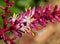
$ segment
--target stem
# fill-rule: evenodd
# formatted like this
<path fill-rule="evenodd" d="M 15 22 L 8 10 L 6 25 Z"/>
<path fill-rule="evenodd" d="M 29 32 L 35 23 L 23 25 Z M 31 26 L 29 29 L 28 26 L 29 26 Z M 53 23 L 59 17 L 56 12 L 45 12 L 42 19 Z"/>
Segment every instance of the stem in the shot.
<path fill-rule="evenodd" d="M 1 35 L 11 29 L 8 27 L 6 29 L 4 28 L 0 29 L 0 35 Z M 2 30 L 3 30 L 3 31 L 2 32 Z"/>
<path fill-rule="evenodd" d="M 6 18 L 8 14 L 7 10 L 8 12 L 8 6 L 9 0 L 7 0 L 5 10 L 4 8 L 5 12 L 3 20 L 4 24 L 4 28 L 8 27 L 7 26 L 7 22 Z"/>

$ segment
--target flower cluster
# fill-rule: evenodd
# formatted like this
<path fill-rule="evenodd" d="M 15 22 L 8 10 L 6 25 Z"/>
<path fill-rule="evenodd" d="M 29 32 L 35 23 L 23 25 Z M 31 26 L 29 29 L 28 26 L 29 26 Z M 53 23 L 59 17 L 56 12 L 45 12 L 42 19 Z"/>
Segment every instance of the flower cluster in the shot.
<path fill-rule="evenodd" d="M 0 8 L 4 10 L 4 14 L 3 12 L 2 15 L 1 14 L 3 21 L 3 26 L 4 27 L 0 28 L 0 39 L 3 39 L 6 44 L 8 44 L 8 40 L 10 43 L 11 44 L 17 44 L 13 42 L 15 41 L 12 40 L 14 40 L 18 37 L 21 37 L 22 35 L 22 33 L 26 33 L 31 34 L 34 36 L 34 33 L 32 31 L 33 28 L 37 29 L 40 28 L 36 25 L 37 23 L 43 26 L 47 26 L 46 25 L 49 21 L 53 23 L 54 23 L 56 18 L 57 21 L 60 21 L 60 10 L 58 10 L 58 6 L 56 5 L 53 10 L 52 12 L 51 5 L 50 3 L 48 6 L 47 6 L 43 8 L 42 9 L 40 5 L 37 9 L 35 7 L 31 8 L 33 9 L 29 8 L 25 11 L 27 12 L 20 12 L 20 14 L 19 15 L 14 13 L 13 16 L 11 16 L 7 21 L 6 18 L 9 12 L 10 14 L 11 12 L 12 11 L 8 9 L 13 5 L 14 2 L 13 1 L 5 0 L 3 1 L 6 3 L 6 7 L 2 6 L 0 6 Z M 9 31 L 15 34 L 16 36 L 12 37 L 14 38 L 9 38 L 5 33 L 8 31 Z M 7 26 L 10 22 L 11 24 L 11 26 Z"/>

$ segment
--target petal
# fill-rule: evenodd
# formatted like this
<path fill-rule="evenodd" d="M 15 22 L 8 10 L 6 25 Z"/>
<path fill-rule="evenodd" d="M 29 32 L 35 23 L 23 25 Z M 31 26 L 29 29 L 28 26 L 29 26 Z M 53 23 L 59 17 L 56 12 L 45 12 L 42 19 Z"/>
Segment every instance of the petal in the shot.
<path fill-rule="evenodd" d="M 14 30 L 11 30 L 13 33 L 20 37 L 22 36 L 22 33 L 19 33 Z"/>
<path fill-rule="evenodd" d="M 42 9 L 40 5 L 37 10 L 40 15 L 41 13 Z"/>
<path fill-rule="evenodd" d="M 58 10 L 58 6 L 56 5 L 54 9 L 54 11 L 57 11 Z"/>
<path fill-rule="evenodd" d="M 30 14 L 30 9 L 26 9 L 28 10 L 25 12 L 26 17 L 27 16 L 31 15 Z"/>
<path fill-rule="evenodd" d="M 20 12 L 20 14 L 18 18 L 19 21 L 22 19 L 24 14 L 22 13 L 24 12 Z"/>
<path fill-rule="evenodd" d="M 35 13 L 36 8 L 34 6 L 32 9 L 32 15 L 36 14 Z"/>
<path fill-rule="evenodd" d="M 31 24 L 31 27 L 35 28 L 37 31 L 39 27 L 35 24 Z"/>
<path fill-rule="evenodd" d="M 59 16 L 55 16 L 55 19 L 60 22 L 60 17 Z"/>

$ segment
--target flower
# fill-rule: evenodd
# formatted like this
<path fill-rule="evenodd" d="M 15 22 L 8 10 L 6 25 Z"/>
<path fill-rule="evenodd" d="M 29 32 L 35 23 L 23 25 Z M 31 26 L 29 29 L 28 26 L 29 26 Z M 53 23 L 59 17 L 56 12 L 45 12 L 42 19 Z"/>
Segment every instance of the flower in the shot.
<path fill-rule="evenodd" d="M 8 42 L 9 40 L 10 44 L 17 44 L 13 41 L 18 37 L 22 37 L 22 33 L 32 34 L 34 37 L 33 28 L 37 29 L 36 30 L 40 27 L 36 24 L 39 24 L 43 26 L 46 26 L 49 21 L 52 23 L 56 22 L 55 21 L 55 19 L 58 21 L 60 21 L 60 10 L 58 10 L 58 6 L 56 5 L 53 10 L 52 12 L 51 8 L 51 4 L 50 4 L 47 6 L 43 8 L 42 9 L 40 5 L 37 9 L 34 7 L 32 9 L 30 8 L 26 9 L 26 11 L 24 12 L 20 12 L 20 14 L 19 15 L 14 13 L 12 17 L 10 17 L 7 21 L 6 18 L 9 12 L 10 14 L 11 12 L 12 11 L 8 9 L 12 6 L 13 2 L 8 0 L 4 0 L 4 1 L 6 4 L 5 8 L 4 6 L 0 6 L 1 9 L 5 11 L 5 13 L 2 13 L 3 25 L 2 29 L 1 27 L 0 30 L 0 39 L 4 40 L 5 43 L 8 44 L 7 40 Z M 8 31 L 9 31 L 15 34 L 16 35 L 12 38 L 9 38 L 5 33 Z M 11 23 L 11 26 L 8 26 L 9 23 Z"/>

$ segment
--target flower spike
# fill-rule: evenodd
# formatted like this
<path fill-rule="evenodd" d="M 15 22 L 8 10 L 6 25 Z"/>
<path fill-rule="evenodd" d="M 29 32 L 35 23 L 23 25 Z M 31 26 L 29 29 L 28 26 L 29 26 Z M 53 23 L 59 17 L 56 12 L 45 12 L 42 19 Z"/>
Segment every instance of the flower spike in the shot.
<path fill-rule="evenodd" d="M 38 6 L 37 10 L 34 6 L 31 10 L 31 7 L 25 10 L 27 11 L 23 12 L 22 10 L 22 13 L 21 11 L 19 15 L 14 13 L 13 16 L 11 16 L 7 21 L 6 18 L 9 12 L 10 14 L 12 11 L 8 9 L 15 3 L 13 2 L 8 0 L 4 0 L 4 1 L 6 4 L 5 8 L 4 6 L 0 6 L 1 9 L 5 11 L 4 14 L 3 12 L 1 16 L 3 20 L 3 26 L 4 27 L 0 28 L 0 39 L 5 40 L 3 41 L 7 44 L 9 44 L 8 42 L 9 40 L 10 44 L 16 44 L 14 41 L 17 37 L 22 37 L 23 33 L 28 34 L 29 36 L 29 34 L 34 36 L 35 35 L 33 31 L 33 28 L 36 29 L 36 33 L 39 28 L 39 26 L 37 24 L 44 26 L 46 26 L 49 21 L 52 23 L 56 22 L 55 21 L 55 19 L 60 22 L 60 10 L 58 10 L 58 6 L 56 5 L 53 10 L 52 12 L 51 8 L 51 4 L 50 4 L 47 6 L 43 8 L 40 6 Z M 8 31 L 9 31 L 15 34 L 16 35 L 12 38 L 8 37 L 5 33 Z M 11 24 L 9 27 L 8 24 L 11 23 Z"/>

